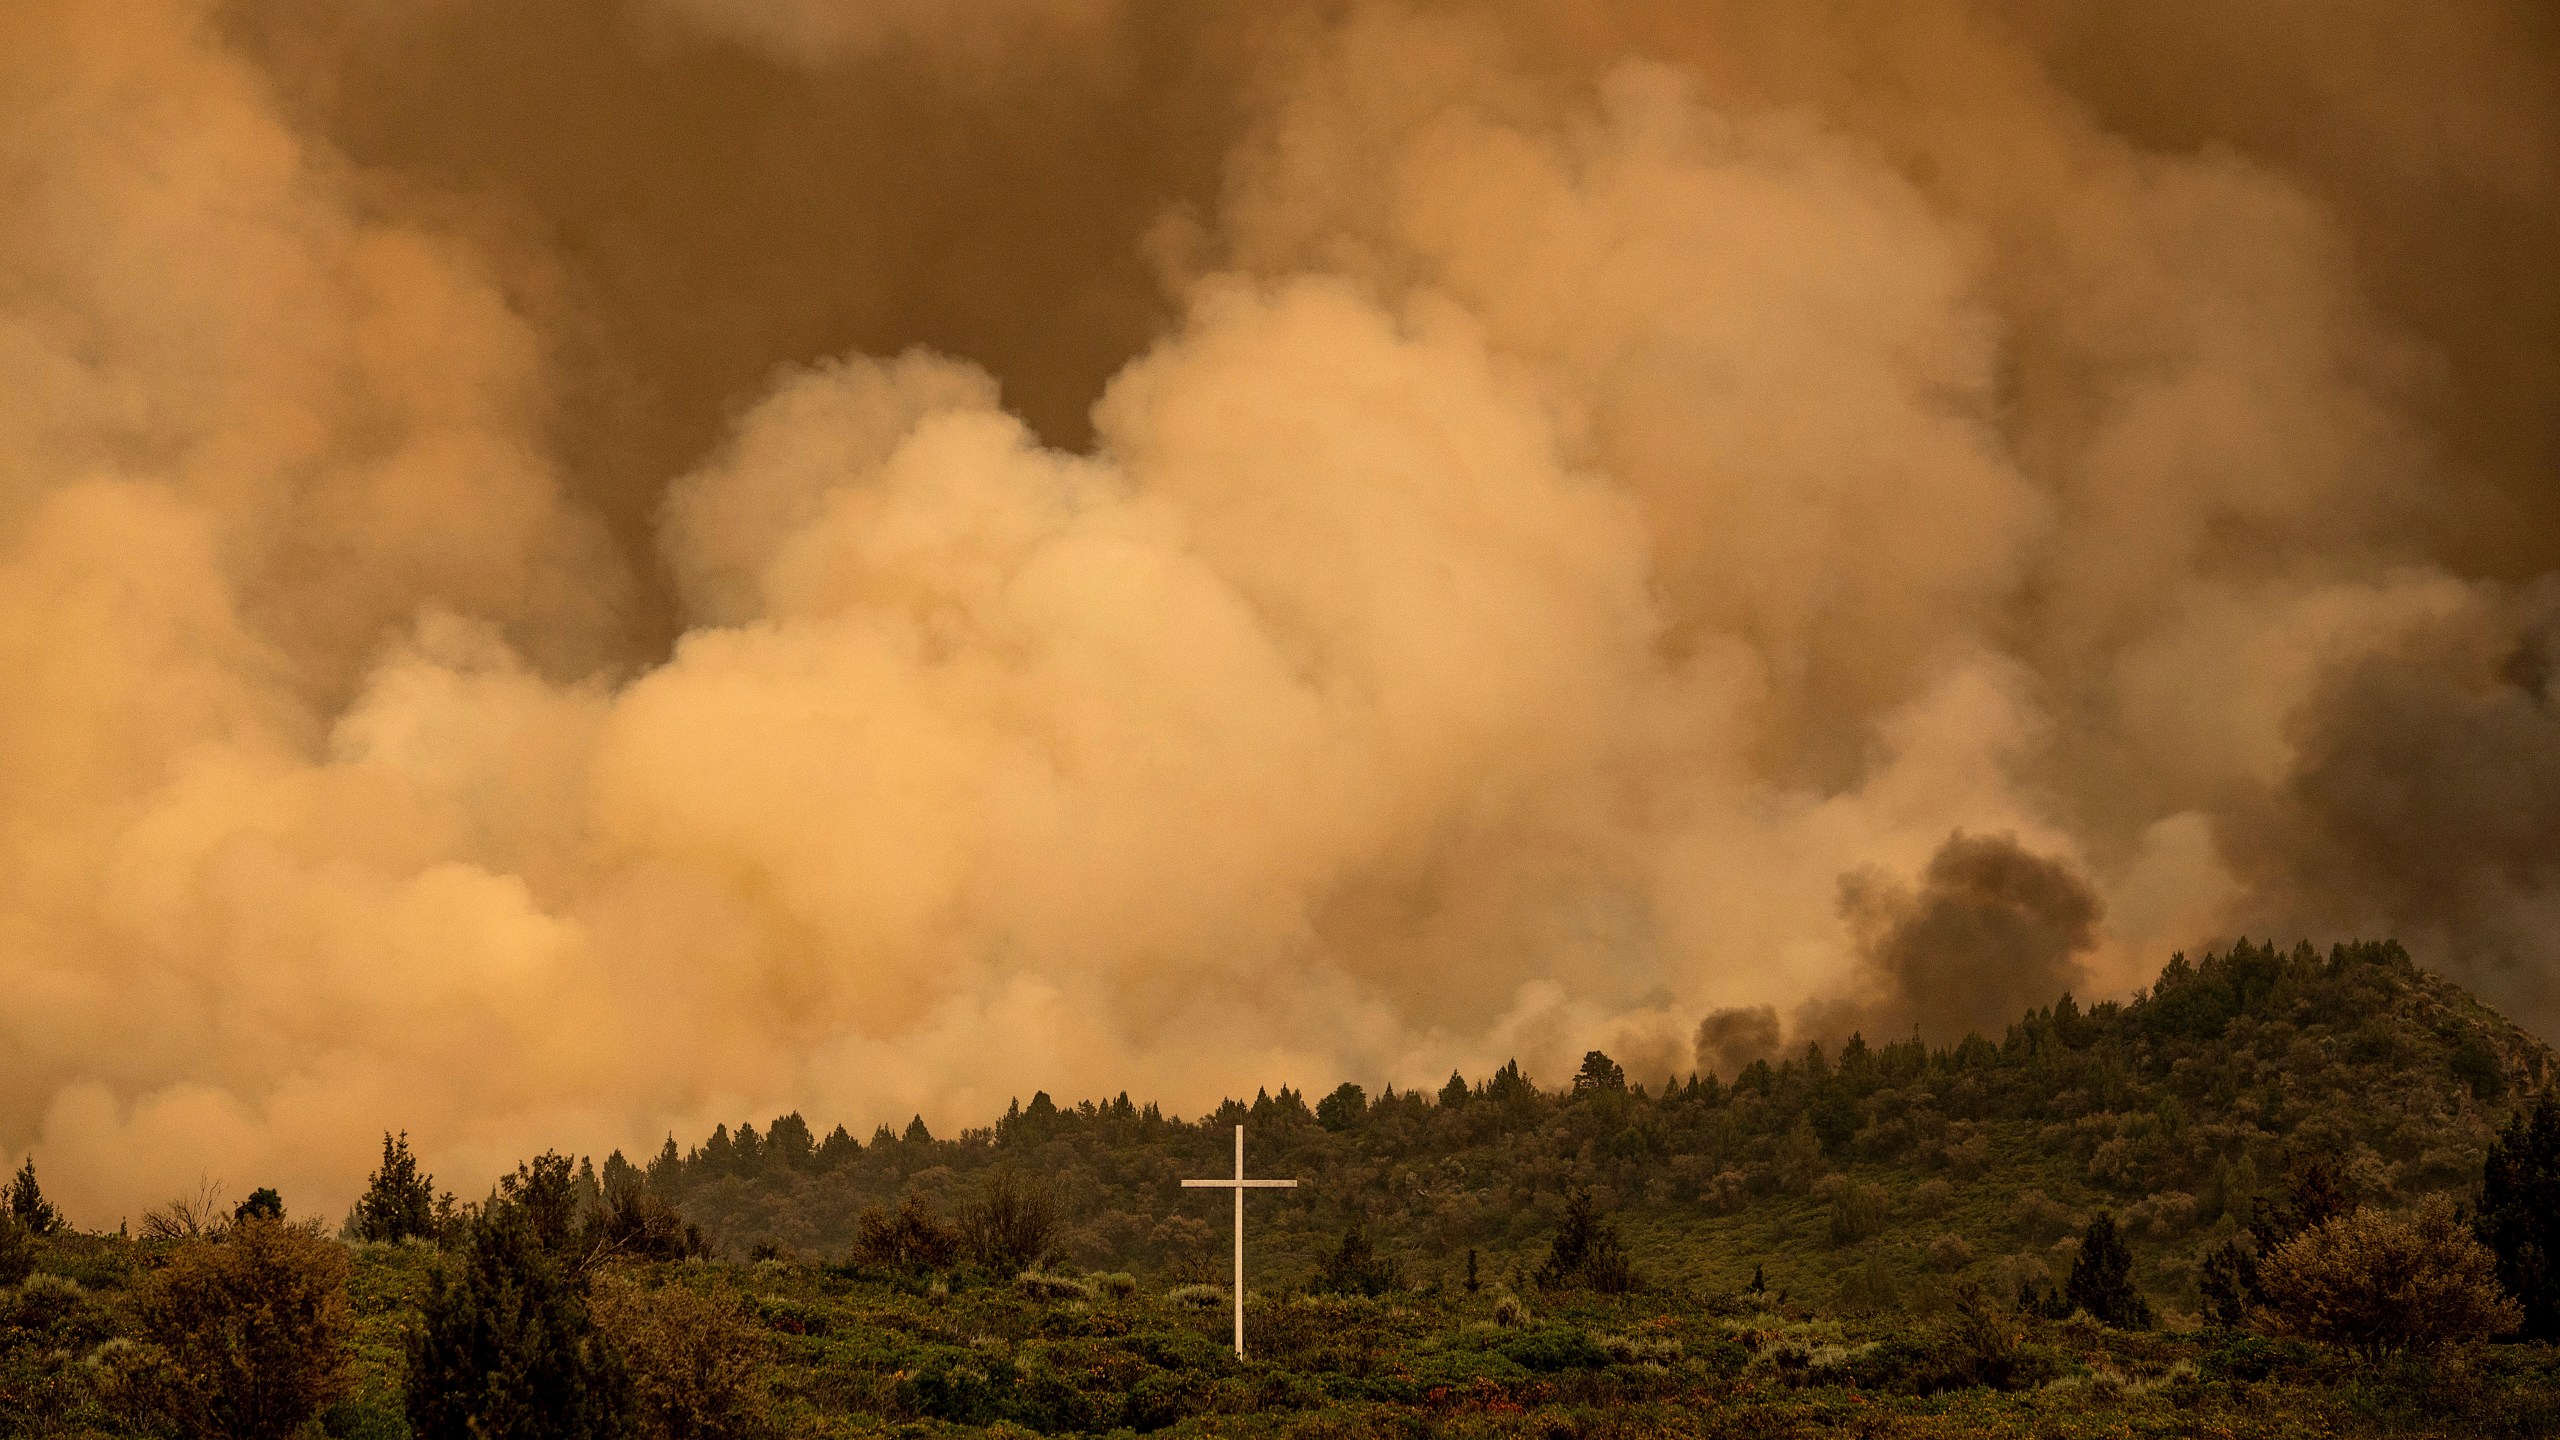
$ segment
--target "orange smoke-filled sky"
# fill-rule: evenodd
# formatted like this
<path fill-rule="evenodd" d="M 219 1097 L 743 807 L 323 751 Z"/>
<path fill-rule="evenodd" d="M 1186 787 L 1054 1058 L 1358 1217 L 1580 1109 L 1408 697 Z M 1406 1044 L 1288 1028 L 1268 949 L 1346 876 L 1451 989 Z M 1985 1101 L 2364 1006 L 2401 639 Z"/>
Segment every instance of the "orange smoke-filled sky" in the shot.
<path fill-rule="evenodd" d="M 2127 994 L 2172 951 L 2244 934 L 2394 935 L 2534 1028 L 2560 1034 L 2560 115 L 2560 19 L 2532 0 L 1814 6 L 1778 0 L 1317 0 L 1239 8 L 1139 0 L 58 1 L 0 20 L 0 1034 L 0 1158 L 29 1154 L 76 1219 L 105 1224 L 213 1176 L 334 1214 L 393 1127 L 462 1189 L 535 1149 L 643 1149 L 742 1115 L 981 1124 L 1015 1094 L 1137 1092 L 1189 1112 L 1262 1084 L 1427 1083 L 1514 1057 L 1551 1082 L 1594 1045 L 1648 1078 L 1851 1027 L 1949 1037 L 2055 993 Z"/>

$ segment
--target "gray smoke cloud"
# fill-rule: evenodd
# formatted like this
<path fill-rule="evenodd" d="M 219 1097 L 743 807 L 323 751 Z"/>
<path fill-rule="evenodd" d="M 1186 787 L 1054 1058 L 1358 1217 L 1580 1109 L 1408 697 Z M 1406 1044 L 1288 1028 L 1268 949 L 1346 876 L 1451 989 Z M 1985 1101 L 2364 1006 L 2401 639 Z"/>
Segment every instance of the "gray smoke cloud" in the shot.
<path fill-rule="evenodd" d="M 1953 0 L 1851 12 L 1747 0 L 1324 1 L 1252 8 L 1035 0 L 983 5 L 69 0 L 0 14 L 0 383 L 0 994 L 0 1159 L 33 1151 L 76 1217 L 102 1223 L 211 1174 L 324 1211 L 350 1198 L 386 1125 L 460 1182 L 542 1147 L 641 1147 L 748 1113 L 977 1122 L 1014 1094 L 1144 1092 L 1185 1110 L 1277 1080 L 1418 1083 L 1519 1059 L 1550 1080 L 1598 1045 L 1644 1076 L 1762 1053 L 1834 1022 L 1952 1031 L 2052 995 L 2125 993 L 2169 953 L 2237 934 L 2389 930 L 2548 1032 L 2547 627 L 2560 322 L 2560 20 L 2525 0 L 2150 5 L 2120 14 Z"/>
<path fill-rule="evenodd" d="M 2560 642 L 2560 597 L 2547 581 L 2518 591 L 2488 588 L 2398 645 L 2354 658 L 2325 676 L 2294 717 L 2297 762 L 2281 780 L 2227 819 L 2223 839 L 2249 894 L 2246 915 L 2263 929 L 2307 925 L 2328 933 L 2397 934 L 2418 953 L 2448 959 L 2485 1000 L 2548 1030 L 2560 1004 L 2560 816 L 2560 721 L 2552 693 L 2555 644 Z"/>
<path fill-rule="evenodd" d="M 1859 962 L 1845 994 L 1814 1002 L 1799 1021 L 1804 1030 L 1836 1037 L 1858 1029 L 1890 1039 L 1910 1032 L 1942 1045 L 1975 1031 L 1995 1034 L 2022 1012 L 2087 983 L 2081 958 L 2096 947 L 2104 903 L 2088 881 L 2067 865 L 2024 849 L 2013 836 L 1968 836 L 1959 830 L 1931 857 L 1915 888 L 1871 871 L 1844 878 L 1839 908 L 1857 944 Z"/>

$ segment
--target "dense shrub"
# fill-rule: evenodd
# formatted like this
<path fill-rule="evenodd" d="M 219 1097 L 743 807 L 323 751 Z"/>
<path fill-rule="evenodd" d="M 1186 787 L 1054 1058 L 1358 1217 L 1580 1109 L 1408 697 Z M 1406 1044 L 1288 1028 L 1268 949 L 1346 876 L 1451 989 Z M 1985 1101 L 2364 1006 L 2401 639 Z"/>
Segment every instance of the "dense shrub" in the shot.
<path fill-rule="evenodd" d="M 2260 1282 L 2269 1319 L 2282 1331 L 2346 1348 L 2368 1359 L 2485 1336 L 2520 1323 L 2521 1309 L 2498 1288 L 2495 1257 L 2458 1223 L 2449 1203 L 2431 1201 L 2413 1221 L 2367 1209 L 2334 1217 L 2286 1243 L 2261 1263 Z"/>
<path fill-rule="evenodd" d="M 962 1235 L 939 1220 L 919 1197 L 909 1195 L 894 1212 L 878 1207 L 867 1207 L 857 1218 L 853 1255 L 859 1263 L 886 1270 L 941 1270 L 951 1265 L 963 1251 Z"/>
<path fill-rule="evenodd" d="M 0 1287 L 14 1286 L 26 1278 L 35 1268 L 38 1251 L 36 1238 L 32 1231 L 11 1212 L 0 1208 Z"/>
<path fill-rule="evenodd" d="M 603 1246 L 612 1256 L 636 1260 L 676 1260 L 708 1256 L 712 1248 L 698 1226 L 683 1219 L 672 1207 L 649 1190 L 637 1175 L 624 1175 L 604 1187 L 600 1224 Z"/>
<path fill-rule="evenodd" d="M 1881 1255 L 1870 1254 L 1863 1263 L 1851 1268 L 1840 1276 L 1837 1288 L 1839 1304 L 1853 1312 L 1880 1313 L 1893 1310 L 1901 1304 L 1901 1289 Z"/>
<path fill-rule="evenodd" d="M 1029 1269 L 1016 1276 L 1015 1291 L 1029 1298 L 1043 1300 L 1091 1300 L 1094 1296 L 1094 1288 L 1077 1277 L 1039 1269 Z"/>
<path fill-rule="evenodd" d="M 591 1301 L 597 1330 L 621 1356 L 629 1372 L 636 1432 L 649 1440 L 753 1440 L 774 1430 L 762 1368 L 770 1348 L 768 1333 L 732 1294 L 702 1292 L 677 1283 L 647 1287 L 627 1277 L 607 1274 L 595 1285 Z"/>
<path fill-rule="evenodd" d="M 988 1174 L 978 1198 L 962 1209 L 957 1227 L 965 1252 L 981 1268 L 994 1275 L 1014 1274 L 1046 1260 L 1059 1230 L 1056 1203 L 1045 1189 L 1021 1184 L 1010 1169 L 1000 1169 Z"/>
<path fill-rule="evenodd" d="M 499 1197 L 467 1227 L 455 1264 L 434 1271 L 419 1304 L 419 1321 L 409 1337 L 405 1408 L 418 1440 L 575 1440 L 624 1435 L 628 1429 L 630 1380 L 616 1352 L 595 1331 L 583 1291 L 568 1262 L 544 1243 L 544 1231 L 524 1204 Z"/>
<path fill-rule="evenodd" d="M 1578 1326 L 1550 1324 L 1525 1329 L 1503 1341 L 1498 1348 L 1501 1355 L 1532 1371 L 1548 1372 L 1603 1367 L 1612 1361 L 1609 1352 L 1586 1330 Z"/>
<path fill-rule="evenodd" d="M 348 1264 L 345 1249 L 312 1229 L 261 1216 L 236 1222 L 220 1240 L 195 1240 L 178 1246 L 133 1298 L 136 1326 L 150 1348 L 124 1372 L 119 1405 L 134 1420 L 161 1431 L 204 1440 L 284 1440 L 348 1389 L 351 1316 L 346 1291 Z"/>
<path fill-rule="evenodd" d="M 2197 1286 L 2205 1323 L 2220 1329 L 2240 1329 L 2246 1322 L 2249 1310 L 2259 1303 L 2259 1267 L 2256 1249 L 2237 1236 L 2228 1236 L 2206 1253 L 2197 1269 Z"/>
<path fill-rule="evenodd" d="M 1872 1237 L 1883 1229 L 1887 1219 L 1888 1201 L 1881 1188 L 1868 1184 L 1849 1182 L 1839 1185 L 1831 1197 L 1828 1219 L 1828 1232 L 1831 1243 L 1836 1246 L 1849 1245 Z"/>

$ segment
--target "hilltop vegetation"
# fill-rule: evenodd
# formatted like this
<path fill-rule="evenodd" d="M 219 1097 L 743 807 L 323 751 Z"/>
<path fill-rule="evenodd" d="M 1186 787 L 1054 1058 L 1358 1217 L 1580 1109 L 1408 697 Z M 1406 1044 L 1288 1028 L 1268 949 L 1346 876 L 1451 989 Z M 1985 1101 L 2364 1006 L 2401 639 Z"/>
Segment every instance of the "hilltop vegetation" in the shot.
<path fill-rule="evenodd" d="M 1849 1043 L 1649 1086 L 1595 1053 L 1568 1084 L 1543 1089 L 1509 1065 L 1489 1077 L 1370 1098 L 1348 1084 L 1311 1103 L 1289 1086 L 1184 1123 L 1122 1097 L 1063 1106 L 1037 1095 L 986 1129 L 935 1140 L 917 1123 L 858 1143 L 840 1127 L 820 1140 L 797 1115 L 720 1131 L 682 1155 L 669 1140 L 645 1180 L 733 1254 L 764 1247 L 833 1260 L 854 1255 L 860 1214 L 910 1201 L 950 1214 L 997 1168 L 1042 1181 L 1060 1206 L 1059 1250 L 1075 1265 L 1210 1280 L 1225 1266 L 1221 1200 L 1178 1188 L 1180 1178 L 1224 1173 L 1237 1120 L 1248 1122 L 1256 1173 L 1300 1177 L 1302 1187 L 1253 1199 L 1256 1272 L 1279 1286 L 1316 1277 L 1351 1224 L 1415 1279 L 1454 1282 L 1473 1250 L 1481 1274 L 1511 1278 L 1536 1261 L 1574 1191 L 1587 1190 L 1655 1281 L 1732 1290 L 1758 1272 L 1788 1294 L 1830 1302 L 1934 1295 L 1967 1276 L 2003 1294 L 2057 1284 L 2088 1218 L 2111 1209 L 2136 1256 L 2139 1285 L 2172 1310 L 2194 1310 L 2198 1264 L 2308 1164 L 2320 1161 L 2351 1200 L 2392 1208 L 2441 1194 L 2467 1201 L 2512 1098 L 2541 1089 L 2553 1072 L 2551 1051 L 2388 942 L 2285 951 L 2245 942 L 2196 962 L 2175 958 L 2147 993 L 2082 1009 L 2068 996 L 2023 1016 L 1997 1041 Z"/>
<path fill-rule="evenodd" d="M 1515 1066 L 1429 1094 L 1269 1093 L 1186 1124 L 1130 1102 L 1025 1105 L 979 1133 L 816 1137 L 792 1116 L 635 1167 L 537 1156 L 472 1204 L 441 1194 L 402 1136 L 386 1136 L 371 1188 L 331 1240 L 263 1188 L 235 1208 L 200 1195 L 152 1213 L 136 1234 L 84 1234 L 60 1222 L 28 1165 L 0 1208 L 0 1434 L 109 1437 L 607 1437 L 765 1440 L 972 1428 L 1253 1437 L 1876 1436 L 2549 1436 L 2560 1432 L 2560 1124 L 2549 1051 L 2385 943 L 2285 952 L 2250 944 L 2171 967 L 2133 1003 L 2039 1008 L 1994 1042 L 1850 1044 L 1647 1087 L 1594 1053 L 1567 1087 L 1538 1088 Z M 1229 1351 L 1222 1197 L 1179 1191 L 1179 1178 L 1224 1171 L 1237 1118 L 1255 1124 L 1255 1170 L 1313 1182 L 1256 1196 L 1248 1360 Z"/>

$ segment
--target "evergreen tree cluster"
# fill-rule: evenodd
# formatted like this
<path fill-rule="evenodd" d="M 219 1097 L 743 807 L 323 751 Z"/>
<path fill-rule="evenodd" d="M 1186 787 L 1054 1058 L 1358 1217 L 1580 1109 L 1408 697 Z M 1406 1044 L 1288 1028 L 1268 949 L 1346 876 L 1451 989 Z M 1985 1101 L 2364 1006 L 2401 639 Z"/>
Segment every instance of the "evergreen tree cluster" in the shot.
<path fill-rule="evenodd" d="M 2546 1091 L 2529 1113 L 2521 1110 L 2511 1118 L 2486 1158 L 2475 1223 L 2476 1234 L 2495 1256 L 2497 1278 L 2507 1292 L 2522 1301 L 2521 1327 L 2524 1334 L 2540 1339 L 2560 1339 L 2560 1098 Z"/>

